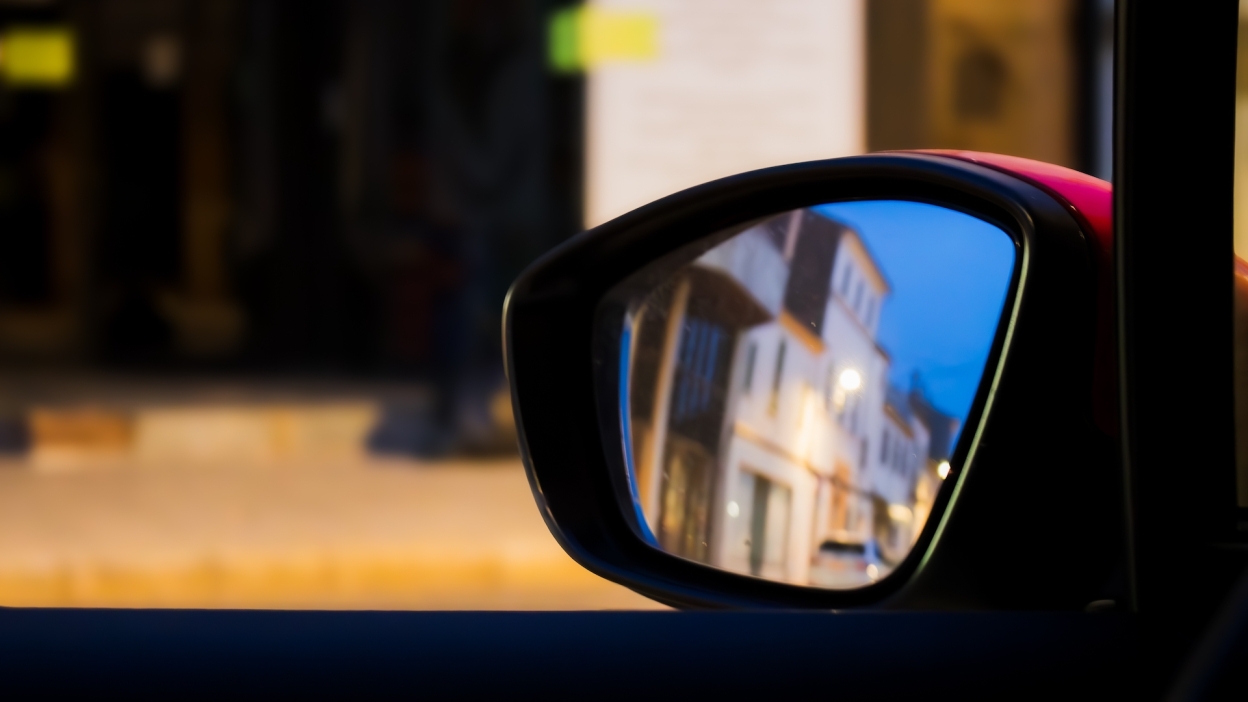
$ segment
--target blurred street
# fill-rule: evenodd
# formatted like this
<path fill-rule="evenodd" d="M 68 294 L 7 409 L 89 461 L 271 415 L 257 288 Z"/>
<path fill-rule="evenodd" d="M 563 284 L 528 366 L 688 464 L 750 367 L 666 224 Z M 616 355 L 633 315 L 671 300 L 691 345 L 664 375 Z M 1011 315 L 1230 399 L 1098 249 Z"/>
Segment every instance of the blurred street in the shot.
<path fill-rule="evenodd" d="M 0 606 L 96 606 L 471 609 L 651 608 L 659 605 L 589 573 L 569 559 L 550 536 L 535 506 L 518 460 L 436 463 L 361 458 L 320 464 L 282 462 L 266 465 L 199 464 L 193 467 L 85 458 L 51 470 L 12 460 L 0 466 Z"/>

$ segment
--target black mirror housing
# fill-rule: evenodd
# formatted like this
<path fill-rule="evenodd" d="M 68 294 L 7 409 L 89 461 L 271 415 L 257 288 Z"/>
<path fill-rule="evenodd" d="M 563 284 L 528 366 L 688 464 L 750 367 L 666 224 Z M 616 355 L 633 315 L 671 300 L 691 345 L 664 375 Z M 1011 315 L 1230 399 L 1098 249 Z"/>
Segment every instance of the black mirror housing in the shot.
<path fill-rule="evenodd" d="M 549 528 L 566 551 L 587 569 L 661 602 L 680 607 L 721 608 L 1081 609 L 1092 600 L 1104 599 L 1121 546 L 1119 513 L 1106 513 L 1104 505 L 1122 502 L 1113 440 L 1096 429 L 1092 414 L 1093 354 L 1096 319 L 1095 273 L 1090 241 L 1061 201 L 1029 182 L 994 169 L 939 155 L 892 153 L 797 164 L 738 175 L 677 193 L 574 237 L 527 269 L 509 291 L 504 314 L 504 353 L 523 458 L 535 499 Z M 636 272 L 716 231 L 814 203 L 868 199 L 912 200 L 959 210 L 994 223 L 1010 235 L 1016 248 L 1015 269 L 985 373 L 951 462 L 959 468 L 944 481 L 927 524 L 908 557 L 885 579 L 857 590 L 833 591 L 780 583 L 720 570 L 662 552 L 640 537 L 636 514 L 627 507 L 616 407 L 614 349 L 602 347 L 595 332 L 609 290 Z"/>

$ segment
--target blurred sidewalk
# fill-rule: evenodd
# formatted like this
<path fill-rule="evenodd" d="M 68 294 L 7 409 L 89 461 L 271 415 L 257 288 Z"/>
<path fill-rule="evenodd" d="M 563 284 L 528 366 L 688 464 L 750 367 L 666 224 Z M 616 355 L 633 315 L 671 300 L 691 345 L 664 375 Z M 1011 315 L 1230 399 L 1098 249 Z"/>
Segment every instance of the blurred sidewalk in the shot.
<path fill-rule="evenodd" d="M 485 609 L 655 608 L 659 605 L 587 572 L 566 556 L 547 531 L 534 504 L 522 468 L 517 460 L 435 463 L 367 458 L 270 463 L 162 465 L 158 462 L 97 461 L 81 456 L 55 471 L 37 470 L 28 459 L 0 463 L 0 606 L 72 606 Z"/>
<path fill-rule="evenodd" d="M 543 524 L 518 458 L 436 461 L 375 454 L 378 426 L 401 433 L 439 431 L 427 423 L 433 397 L 426 387 L 396 383 L 338 383 L 304 379 L 162 378 L 59 374 L 0 375 L 0 476 L 0 605 L 49 606 L 504 609 L 650 608 L 659 605 L 589 573 L 566 556 Z"/>

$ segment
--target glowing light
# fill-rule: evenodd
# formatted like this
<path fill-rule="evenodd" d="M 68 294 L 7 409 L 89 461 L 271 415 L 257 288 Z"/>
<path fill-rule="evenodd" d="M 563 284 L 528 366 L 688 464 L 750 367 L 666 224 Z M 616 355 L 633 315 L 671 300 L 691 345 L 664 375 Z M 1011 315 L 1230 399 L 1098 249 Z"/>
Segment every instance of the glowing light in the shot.
<path fill-rule="evenodd" d="M 737 502 L 733 501 L 729 501 L 727 504 L 727 512 L 730 517 L 735 518 L 739 516 L 740 512 L 740 508 Z"/>
<path fill-rule="evenodd" d="M 912 521 L 913 517 L 912 511 L 906 506 L 898 504 L 890 504 L 888 507 L 888 516 L 894 521 L 902 523 L 908 523 Z"/>
<path fill-rule="evenodd" d="M 874 564 L 869 564 L 866 568 L 866 573 L 869 578 L 873 581 L 877 580 L 879 576 L 879 571 L 878 567 Z"/>
<path fill-rule="evenodd" d="M 838 380 L 838 384 L 846 390 L 851 391 L 858 390 L 862 385 L 862 378 L 859 372 L 853 369 L 847 369 L 840 374 Z"/>
<path fill-rule="evenodd" d="M 838 412 L 844 407 L 847 397 L 846 391 L 838 385 L 832 395 L 832 400 L 833 408 Z"/>
<path fill-rule="evenodd" d="M 937 468 L 937 474 L 942 480 L 946 478 L 949 474 L 951 470 L 951 467 L 948 461 L 942 461 Z"/>
<path fill-rule="evenodd" d="M 55 88 L 65 86 L 72 80 L 75 70 L 75 57 L 73 36 L 67 29 L 59 27 L 8 27 L 0 35 L 0 76 L 6 84 L 14 86 L 45 88 Z"/>

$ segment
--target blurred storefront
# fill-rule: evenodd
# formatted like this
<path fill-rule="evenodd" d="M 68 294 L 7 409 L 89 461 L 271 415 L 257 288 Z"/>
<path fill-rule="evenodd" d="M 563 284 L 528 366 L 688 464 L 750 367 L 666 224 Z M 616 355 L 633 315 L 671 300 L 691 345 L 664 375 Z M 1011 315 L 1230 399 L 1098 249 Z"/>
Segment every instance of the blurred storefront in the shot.
<path fill-rule="evenodd" d="M 441 423 L 479 443 L 491 441 L 488 399 L 502 386 L 498 349 L 501 300 L 507 285 L 525 264 L 578 227 L 576 79 L 550 75 L 544 68 L 544 6 L 529 2 L 457 2 L 217 0 L 68 0 L 0 4 L 3 60 L 22 59 L 6 48 L 53 36 L 70 68 L 52 79 L 30 81 L 8 74 L 0 93 L 0 359 L 8 368 L 173 374 L 294 375 L 392 379 L 436 386 Z M 439 447 L 408 446 L 412 439 L 392 431 L 383 439 L 401 450 Z M 484 416 L 475 427 L 465 412 Z"/>

